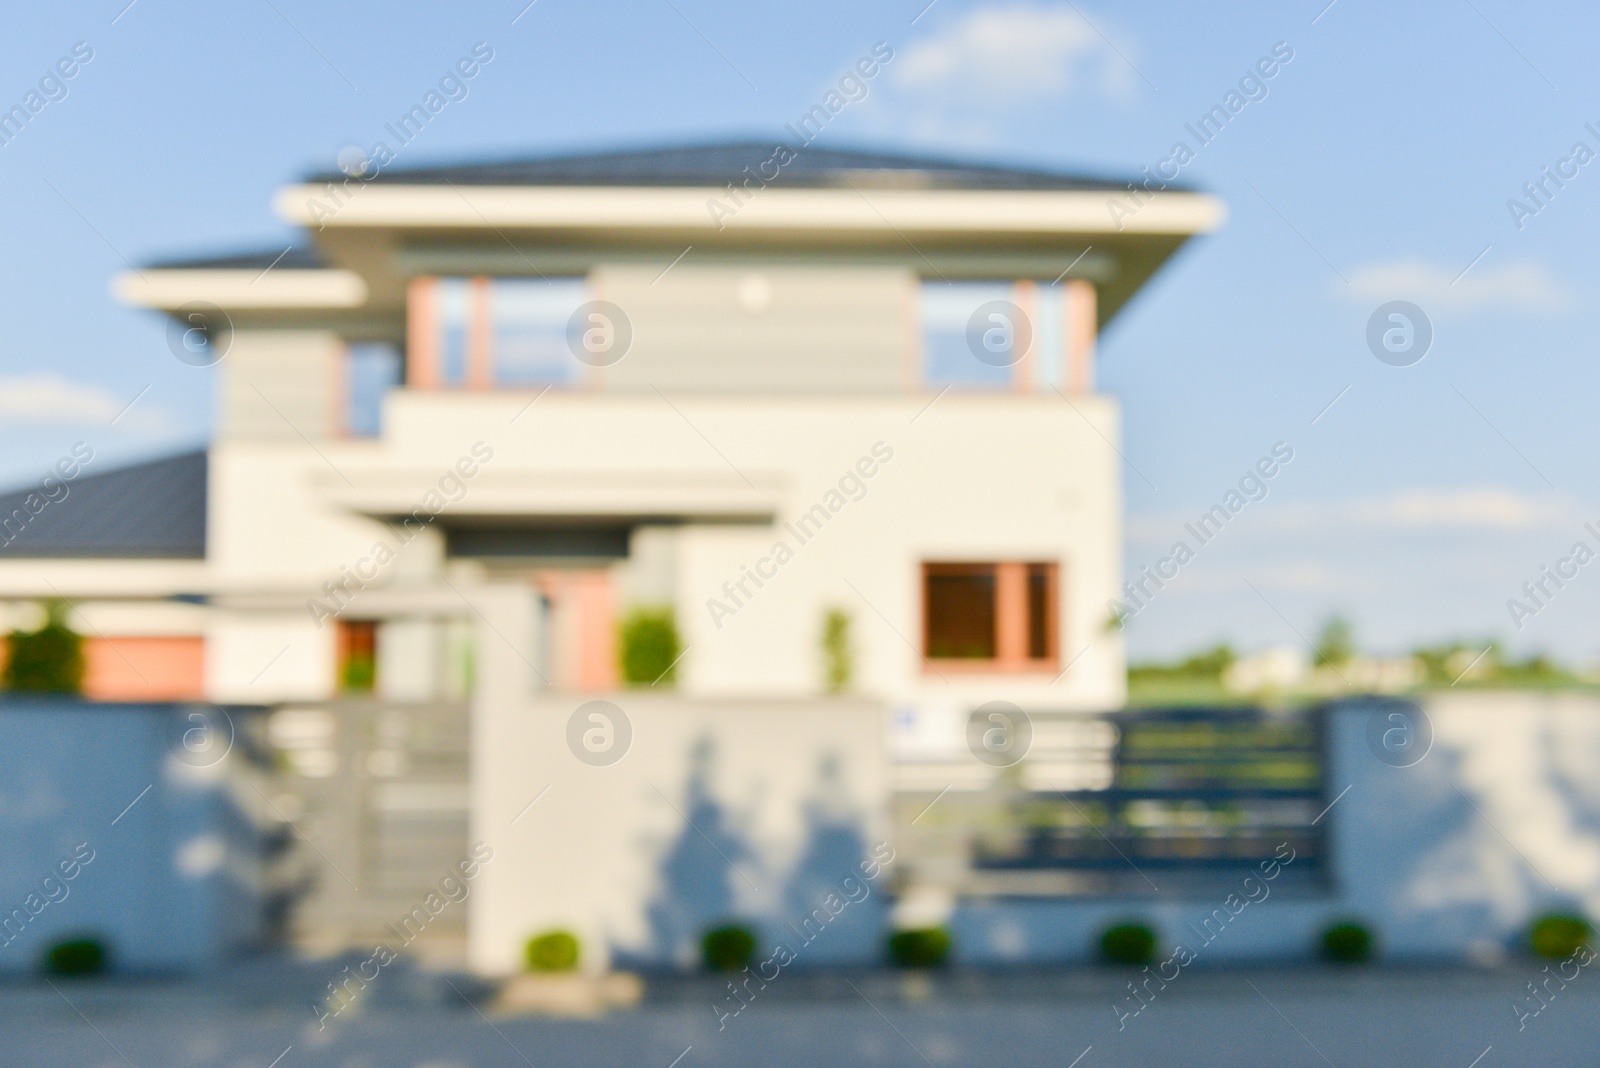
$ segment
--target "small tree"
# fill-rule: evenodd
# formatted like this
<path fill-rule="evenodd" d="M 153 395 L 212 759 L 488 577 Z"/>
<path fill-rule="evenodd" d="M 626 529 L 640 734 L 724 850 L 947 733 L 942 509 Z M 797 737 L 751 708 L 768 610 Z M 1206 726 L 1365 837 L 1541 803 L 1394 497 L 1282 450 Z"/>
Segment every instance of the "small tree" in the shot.
<path fill-rule="evenodd" d="M 49 606 L 46 622 L 39 629 L 29 632 L 14 630 L 7 634 L 5 640 L 7 654 L 3 679 L 5 688 L 10 691 L 24 693 L 81 693 L 85 669 L 83 639 L 66 624 L 66 605 L 54 603 Z"/>
<path fill-rule="evenodd" d="M 620 626 L 619 658 L 623 680 L 630 685 L 650 686 L 660 682 L 669 684 L 675 681 L 676 668 L 681 649 L 672 607 L 640 608 L 631 610 Z"/>
<path fill-rule="evenodd" d="M 1316 666 L 1329 665 L 1337 666 L 1348 662 L 1354 656 L 1355 648 L 1352 628 L 1348 621 L 1338 616 L 1333 616 L 1324 624 L 1316 644 L 1314 662 Z"/>
<path fill-rule="evenodd" d="M 831 693 L 839 693 L 849 688 L 854 676 L 854 657 L 850 632 L 851 616 L 842 609 L 830 609 L 825 616 L 822 637 L 825 689 Z"/>

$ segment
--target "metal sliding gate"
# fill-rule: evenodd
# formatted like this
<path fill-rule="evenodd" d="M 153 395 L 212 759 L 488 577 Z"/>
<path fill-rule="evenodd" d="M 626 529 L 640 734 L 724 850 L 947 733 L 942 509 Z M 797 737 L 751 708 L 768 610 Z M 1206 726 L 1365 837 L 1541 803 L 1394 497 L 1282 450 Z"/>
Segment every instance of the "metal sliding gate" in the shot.
<path fill-rule="evenodd" d="M 905 761 L 898 766 L 893 818 L 918 881 L 935 883 L 965 894 L 1002 895 L 1183 897 L 1208 894 L 1264 861 L 1294 853 L 1289 885 L 1320 885 L 1323 874 L 1323 730 L 1320 710 L 1272 712 L 1254 708 L 1182 708 L 1096 714 L 1030 712 L 1028 752 L 1013 764 L 989 765 L 967 753 L 941 761 Z M 967 737 L 978 737 L 983 725 L 979 709 Z"/>
<path fill-rule="evenodd" d="M 288 920 L 293 939 L 309 948 L 371 947 L 372 939 L 394 941 L 389 929 L 439 889 L 440 880 L 467 854 L 469 829 L 469 715 L 466 703 L 411 703 L 348 699 L 280 707 L 271 713 L 267 732 L 281 770 L 271 808 L 290 825 L 302 887 Z M 466 908 L 452 904 L 430 918 L 412 949 L 451 960 L 464 951 Z"/>

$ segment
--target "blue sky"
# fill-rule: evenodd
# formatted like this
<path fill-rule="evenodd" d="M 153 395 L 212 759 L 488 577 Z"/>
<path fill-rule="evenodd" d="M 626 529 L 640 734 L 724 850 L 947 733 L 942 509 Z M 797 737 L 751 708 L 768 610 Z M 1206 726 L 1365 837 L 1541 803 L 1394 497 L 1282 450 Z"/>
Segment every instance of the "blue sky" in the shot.
<path fill-rule="evenodd" d="M 1182 252 L 1103 337 L 1100 382 L 1124 402 L 1129 571 L 1153 562 L 1279 440 L 1295 450 L 1262 502 L 1248 506 L 1129 626 L 1134 656 L 1166 655 L 1225 638 L 1247 647 L 1294 643 L 1334 610 L 1350 615 L 1365 646 L 1384 652 L 1451 637 L 1499 636 L 1518 649 L 1596 660 L 1600 644 L 1585 624 L 1600 607 L 1600 562 L 1588 565 L 1517 631 L 1505 602 L 1571 548 L 1600 513 L 1595 445 L 1598 160 L 1584 166 L 1518 227 L 1507 202 L 1583 142 L 1600 153 L 1600 75 L 1590 57 L 1600 13 L 1577 4 L 1426 0 L 1399 8 L 1357 0 L 1197 5 L 1010 2 L 731 4 L 692 0 L 583 4 L 568 0 L 442 5 L 250 0 L 224 6 L 169 0 L 95 2 L 7 11 L 0 36 L 0 103 L 9 108 L 82 41 L 94 55 L 13 142 L 0 147 L 0 192 L 8 207 L 0 275 L 7 329 L 0 355 L 0 477 L 25 480 L 85 439 L 107 460 L 161 454 L 208 438 L 211 373 L 173 359 L 158 318 L 117 307 L 106 286 L 127 261 L 288 241 L 293 235 L 270 211 L 271 192 L 351 144 L 368 145 L 480 40 L 496 57 L 411 148 L 405 162 L 771 133 L 810 107 L 873 42 L 888 42 L 897 58 L 822 136 L 836 146 L 900 147 L 1118 174 L 1156 163 L 1280 41 L 1294 55 L 1182 175 L 1227 201 L 1228 224 Z M 1435 327 L 1429 355 L 1408 368 L 1379 363 L 1363 340 L 1369 315 L 1392 299 L 1414 300 Z"/>

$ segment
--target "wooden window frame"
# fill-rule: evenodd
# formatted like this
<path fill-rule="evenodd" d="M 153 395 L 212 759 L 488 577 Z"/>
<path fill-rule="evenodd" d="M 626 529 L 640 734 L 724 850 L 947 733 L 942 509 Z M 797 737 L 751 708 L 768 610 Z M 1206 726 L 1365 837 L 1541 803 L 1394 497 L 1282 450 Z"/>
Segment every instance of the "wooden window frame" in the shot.
<path fill-rule="evenodd" d="M 924 674 L 958 674 L 1013 675 L 1054 673 L 1059 669 L 1062 640 L 1060 564 L 1050 560 L 1006 560 L 1002 561 L 924 561 L 918 569 L 918 597 L 920 617 L 921 653 Z M 993 574 L 995 582 L 995 656 L 991 658 L 929 657 L 930 638 L 929 627 L 928 579 L 934 574 Z M 1030 657 L 1029 577 L 1034 568 L 1042 570 L 1045 576 L 1045 644 L 1049 655 L 1043 658 Z"/>

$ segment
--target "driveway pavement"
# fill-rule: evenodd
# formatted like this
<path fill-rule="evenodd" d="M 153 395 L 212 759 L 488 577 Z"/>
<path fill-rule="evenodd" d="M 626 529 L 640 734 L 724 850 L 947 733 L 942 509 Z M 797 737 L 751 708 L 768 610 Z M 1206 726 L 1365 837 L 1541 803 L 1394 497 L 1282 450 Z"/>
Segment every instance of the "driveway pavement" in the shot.
<path fill-rule="evenodd" d="M 963 1065 L 1135 1066 L 1446 1066 L 1450 1068 L 1594 1064 L 1600 1060 L 1600 977 L 1581 974 L 1563 989 L 1552 979 L 1541 1012 L 1518 1019 L 1535 1005 L 1524 984 L 1543 976 L 1534 964 L 1479 971 L 1415 969 L 1249 969 L 1186 973 L 1126 1019 L 1129 973 L 1093 969 L 996 975 L 953 972 L 928 979 L 881 972 L 784 975 L 733 1016 L 721 982 L 703 977 L 650 980 L 643 1005 L 591 1021 L 497 1016 L 488 1007 L 489 990 L 462 977 L 395 969 L 382 974 L 368 1003 L 319 1029 L 310 1003 L 343 963 L 259 963 L 201 981 L 115 980 L 0 985 L 0 1061 L 3 1065 L 269 1068 L 440 1068 L 532 1065 L 536 1068 L 873 1065 L 936 1068 Z"/>

